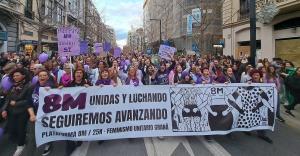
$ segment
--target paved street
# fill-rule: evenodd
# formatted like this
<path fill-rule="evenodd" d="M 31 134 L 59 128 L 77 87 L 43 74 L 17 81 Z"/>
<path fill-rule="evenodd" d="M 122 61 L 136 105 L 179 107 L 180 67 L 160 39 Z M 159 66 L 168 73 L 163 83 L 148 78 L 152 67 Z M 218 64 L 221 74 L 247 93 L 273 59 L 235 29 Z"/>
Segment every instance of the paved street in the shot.
<path fill-rule="evenodd" d="M 236 156 L 257 156 L 264 155 L 280 156 L 284 155 L 291 156 L 299 156 L 300 134 L 300 109 L 299 108 L 294 112 L 296 118 L 291 117 L 282 112 L 282 116 L 286 119 L 286 123 L 277 122 L 275 132 L 268 132 L 268 136 L 272 138 L 274 142 L 273 144 L 269 144 L 257 138 L 253 131 L 252 136 L 245 135 L 244 133 L 236 132 L 229 136 L 215 136 L 213 142 L 208 142 L 202 137 L 169 137 L 162 140 L 157 138 L 133 139 L 114 140 L 106 141 L 100 145 L 96 142 L 84 142 L 73 154 L 73 156 L 96 156 L 100 155 L 107 156 L 116 156 L 114 155 L 130 156 L 197 156 L 201 155 L 206 156 L 218 156 L 222 155 L 225 156 L 229 155 Z M 8 139 L 6 135 L 0 143 L 0 156 L 9 156 L 13 154 L 15 147 Z M 65 141 L 54 143 L 54 147 L 50 156 L 64 156 L 65 150 Z M 33 145 L 33 141 L 29 140 L 25 151 L 23 155 L 26 156 L 33 156 L 32 152 L 34 151 Z M 34 155 L 41 155 L 41 151 L 37 151 Z"/>

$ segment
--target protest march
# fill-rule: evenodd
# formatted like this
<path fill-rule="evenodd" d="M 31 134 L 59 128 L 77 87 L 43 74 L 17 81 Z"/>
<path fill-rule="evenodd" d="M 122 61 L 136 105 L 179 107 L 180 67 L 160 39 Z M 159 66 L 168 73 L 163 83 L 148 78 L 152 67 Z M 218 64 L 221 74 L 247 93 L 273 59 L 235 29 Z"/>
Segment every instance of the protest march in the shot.
<path fill-rule="evenodd" d="M 17 146 L 14 156 L 22 153 L 28 136 L 34 139 L 36 147 L 45 149 L 43 155 L 49 154 L 53 148 L 53 144 L 58 141 L 66 141 L 68 156 L 85 141 L 96 141 L 100 142 L 121 139 L 155 137 L 159 138 L 181 136 L 204 136 L 209 143 L 216 135 L 228 135 L 232 133 L 243 132 L 247 134 L 256 133 L 259 138 L 268 143 L 272 144 L 272 139 L 269 135 L 274 129 L 276 121 L 285 122 L 280 112 L 280 105 L 286 100 L 285 111 L 289 116 L 295 116 L 293 112 L 297 103 L 299 103 L 300 71 L 299 67 L 295 67 L 292 62 L 278 58 L 258 60 L 255 65 L 251 64 L 247 57 L 235 59 L 231 56 L 195 55 L 176 55 L 177 48 L 161 44 L 157 55 L 136 51 L 124 53 L 120 47 L 114 47 L 107 43 L 95 43 L 92 51 L 88 51 L 86 41 L 80 41 L 78 27 L 62 27 L 57 30 L 58 38 L 58 51 L 50 55 L 45 52 L 32 56 L 24 54 L 10 53 L 1 53 L 0 64 L 1 71 L 0 136 L 9 135 L 15 142 Z M 26 131 L 30 126 L 33 131 Z"/>

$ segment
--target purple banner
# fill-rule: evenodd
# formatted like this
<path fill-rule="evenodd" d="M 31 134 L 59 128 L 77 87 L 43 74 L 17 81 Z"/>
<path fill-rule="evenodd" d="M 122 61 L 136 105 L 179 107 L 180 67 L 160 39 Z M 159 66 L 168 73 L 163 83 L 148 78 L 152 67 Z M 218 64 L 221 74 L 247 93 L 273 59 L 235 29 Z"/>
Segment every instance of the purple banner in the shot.
<path fill-rule="evenodd" d="M 106 52 L 109 52 L 111 49 L 111 43 L 107 42 L 105 42 L 103 46 L 103 50 Z"/>
<path fill-rule="evenodd" d="M 121 56 L 121 53 L 122 51 L 120 47 L 115 47 L 114 50 L 114 57 L 116 58 Z"/>
<path fill-rule="evenodd" d="M 88 52 L 88 41 L 81 41 L 80 46 L 80 54 L 87 54 Z"/>
<path fill-rule="evenodd" d="M 58 47 L 58 52 L 61 57 L 70 56 L 75 56 L 80 55 L 80 29 L 75 27 L 61 27 L 57 29 Z"/>

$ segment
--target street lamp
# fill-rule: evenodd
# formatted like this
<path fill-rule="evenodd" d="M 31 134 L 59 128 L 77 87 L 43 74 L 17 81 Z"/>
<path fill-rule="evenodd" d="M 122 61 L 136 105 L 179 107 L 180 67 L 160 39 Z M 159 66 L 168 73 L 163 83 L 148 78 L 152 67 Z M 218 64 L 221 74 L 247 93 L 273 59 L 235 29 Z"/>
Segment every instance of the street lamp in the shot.
<path fill-rule="evenodd" d="M 250 35 L 250 50 L 251 48 L 250 63 L 254 66 L 255 66 L 256 50 L 256 0 L 251 0 L 250 2 L 249 0 L 250 6 Z"/>
<path fill-rule="evenodd" d="M 161 43 L 162 39 L 162 35 L 161 24 L 161 19 L 150 19 L 150 21 L 159 21 L 160 25 L 160 39 L 159 43 Z"/>

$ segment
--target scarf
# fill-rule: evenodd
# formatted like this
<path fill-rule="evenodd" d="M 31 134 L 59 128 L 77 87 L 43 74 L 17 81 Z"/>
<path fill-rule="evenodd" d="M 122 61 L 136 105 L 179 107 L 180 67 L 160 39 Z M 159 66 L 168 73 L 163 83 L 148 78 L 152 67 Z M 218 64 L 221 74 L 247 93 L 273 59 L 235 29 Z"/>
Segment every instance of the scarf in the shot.
<path fill-rule="evenodd" d="M 97 79 L 96 86 L 103 85 L 111 85 L 111 80 L 109 79 L 99 79 L 98 81 Z"/>
<path fill-rule="evenodd" d="M 35 87 L 33 91 L 32 98 L 33 104 L 37 110 L 39 103 L 39 91 L 40 87 L 51 87 L 52 89 L 53 85 L 51 85 L 51 84 L 48 80 L 45 85 L 41 86 L 39 82 L 35 85 Z"/>
<path fill-rule="evenodd" d="M 14 94 L 18 94 L 16 95 L 20 94 L 25 85 L 25 79 L 19 82 L 14 83 L 14 84 L 12 88 L 12 93 Z"/>
<path fill-rule="evenodd" d="M 66 74 L 64 74 L 61 79 L 61 82 L 65 88 L 66 87 L 72 82 L 72 79 L 70 75 Z"/>
<path fill-rule="evenodd" d="M 137 78 L 132 79 L 128 78 L 127 78 L 125 82 L 126 85 L 130 85 L 130 82 L 133 81 L 134 86 L 139 86 L 139 79 Z"/>
<path fill-rule="evenodd" d="M 213 79 L 212 78 L 211 76 L 207 77 L 207 78 L 203 76 L 201 78 L 203 83 L 203 81 L 205 81 L 209 83 L 207 84 L 211 84 Z"/>

